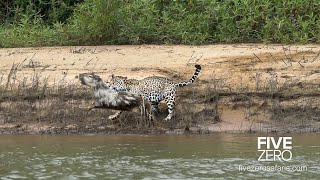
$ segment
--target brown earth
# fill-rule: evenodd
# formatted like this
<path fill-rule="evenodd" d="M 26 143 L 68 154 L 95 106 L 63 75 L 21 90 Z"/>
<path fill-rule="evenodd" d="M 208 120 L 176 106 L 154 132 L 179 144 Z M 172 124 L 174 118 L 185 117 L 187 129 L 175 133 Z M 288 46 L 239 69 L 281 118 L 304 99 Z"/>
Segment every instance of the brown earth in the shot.
<path fill-rule="evenodd" d="M 155 45 L 125 46 L 103 46 L 23 48 L 0 49 L 1 85 L 5 84 L 13 63 L 20 63 L 14 78 L 18 83 L 25 77 L 31 77 L 37 73 L 40 79 L 47 78 L 48 84 L 53 86 L 57 82 L 63 80 L 69 83 L 78 83 L 77 74 L 84 72 L 95 72 L 105 79 L 111 74 L 120 75 L 138 79 L 154 75 L 164 76 L 177 81 L 189 79 L 195 70 L 194 64 L 201 64 L 203 68 L 198 80 L 191 86 L 178 90 L 177 109 L 176 117 L 184 122 L 178 129 L 179 122 L 169 130 L 159 128 L 155 130 L 151 127 L 150 132 L 180 132 L 181 128 L 201 133 L 208 132 L 244 132 L 279 131 L 290 132 L 294 131 L 305 132 L 318 132 L 320 128 L 319 96 L 320 92 L 320 45 L 272 45 L 250 44 L 236 44 L 230 45 L 186 46 L 180 45 L 171 46 Z M 46 132 L 53 128 L 60 128 L 60 131 L 71 130 L 77 133 L 80 126 L 89 129 L 87 120 L 81 125 L 75 122 L 60 124 L 32 122 L 17 123 L 6 120 L 11 115 L 0 110 L 0 127 L 3 133 L 15 133 L 17 129 L 22 128 L 23 132 L 36 133 Z M 114 130 L 114 126 L 104 126 L 96 125 L 93 131 L 88 130 L 83 132 L 105 132 L 109 129 Z"/>

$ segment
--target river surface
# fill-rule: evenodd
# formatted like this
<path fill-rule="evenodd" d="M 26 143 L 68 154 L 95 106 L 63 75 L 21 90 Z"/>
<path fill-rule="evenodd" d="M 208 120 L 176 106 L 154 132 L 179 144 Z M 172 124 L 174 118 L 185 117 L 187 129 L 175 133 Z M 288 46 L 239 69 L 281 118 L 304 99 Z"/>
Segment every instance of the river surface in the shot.
<path fill-rule="evenodd" d="M 0 179 L 126 179 L 242 179 L 320 179 L 320 134 L 285 134 L 292 137 L 292 159 L 288 162 L 264 162 L 258 161 L 257 142 L 257 137 L 267 135 L 249 134 L 214 134 L 210 135 L 130 135 L 119 135 L 115 136 L 103 135 L 38 136 L 34 135 L 24 136 L 0 136 Z M 281 171 L 275 170 L 239 171 L 239 166 L 244 167 L 290 166 L 298 168 L 303 166 L 308 168 L 303 171 Z"/>

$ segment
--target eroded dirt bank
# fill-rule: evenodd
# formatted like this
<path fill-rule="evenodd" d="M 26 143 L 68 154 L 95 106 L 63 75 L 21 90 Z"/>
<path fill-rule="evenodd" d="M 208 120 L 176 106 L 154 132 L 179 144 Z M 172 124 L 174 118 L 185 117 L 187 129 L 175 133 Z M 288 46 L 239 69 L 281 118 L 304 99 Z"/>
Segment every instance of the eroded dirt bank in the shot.
<path fill-rule="evenodd" d="M 160 46 L 156 45 L 126 46 L 72 47 L 0 49 L 1 87 L 0 116 L 0 133 L 123 133 L 127 132 L 138 133 L 179 133 L 187 130 L 198 133 L 217 132 L 318 132 L 320 128 L 320 112 L 319 108 L 320 90 L 320 45 L 293 45 L 289 46 L 275 45 L 243 44 L 235 45 L 183 46 Z M 77 74 L 84 72 L 95 72 L 105 79 L 111 74 L 126 76 L 138 79 L 154 75 L 164 76 L 179 81 L 190 78 L 194 71 L 194 64 L 201 64 L 203 68 L 198 80 L 191 86 L 178 89 L 178 98 L 176 104 L 176 114 L 172 122 L 163 122 L 162 118 L 166 116 L 165 105 L 156 121 L 152 123 L 141 121 L 138 115 L 126 112 L 119 121 L 111 122 L 106 119 L 112 112 L 108 110 L 97 110 L 87 113 L 82 110 L 91 102 L 91 91 L 78 83 Z"/>

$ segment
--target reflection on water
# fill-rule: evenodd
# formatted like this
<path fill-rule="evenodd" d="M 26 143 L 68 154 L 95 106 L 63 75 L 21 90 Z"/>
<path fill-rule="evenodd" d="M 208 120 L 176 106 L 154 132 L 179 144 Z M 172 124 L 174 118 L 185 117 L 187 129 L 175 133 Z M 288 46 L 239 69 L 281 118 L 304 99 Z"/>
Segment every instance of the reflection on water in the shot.
<path fill-rule="evenodd" d="M 240 179 L 270 178 L 287 179 L 291 178 L 298 179 L 302 178 L 317 179 L 320 174 L 320 150 L 319 135 L 293 135 L 293 161 L 283 163 L 257 162 L 257 134 L 217 134 L 205 136 L 138 136 L 134 135 L 108 136 L 0 136 L 0 171 L 1 179 L 116 179 L 204 179 L 221 178 Z M 239 165 L 245 166 L 252 165 L 275 165 L 295 165 L 308 167 L 308 172 L 239 172 Z"/>

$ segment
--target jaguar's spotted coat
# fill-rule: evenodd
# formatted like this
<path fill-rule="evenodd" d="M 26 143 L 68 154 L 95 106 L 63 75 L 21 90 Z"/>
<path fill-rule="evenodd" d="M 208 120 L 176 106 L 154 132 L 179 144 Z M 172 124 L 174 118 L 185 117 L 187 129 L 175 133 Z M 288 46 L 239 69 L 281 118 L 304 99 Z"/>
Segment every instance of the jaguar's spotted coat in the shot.
<path fill-rule="evenodd" d="M 148 77 L 141 80 L 131 79 L 127 79 L 127 77 L 119 76 L 115 76 L 111 75 L 107 83 L 117 91 L 127 91 L 133 93 L 138 94 L 144 97 L 144 99 L 150 102 L 152 106 L 152 111 L 157 111 L 159 102 L 165 99 L 168 109 L 168 115 L 165 119 L 166 121 L 171 119 L 173 115 L 174 108 L 176 95 L 176 88 L 185 86 L 190 85 L 196 80 L 201 70 L 201 65 L 195 65 L 196 69 L 192 78 L 187 81 L 177 83 L 164 77 L 154 76 Z"/>

